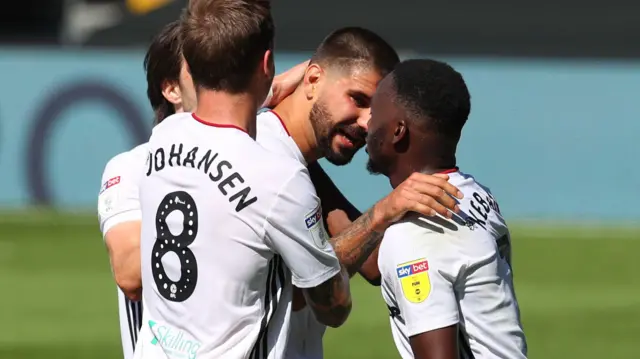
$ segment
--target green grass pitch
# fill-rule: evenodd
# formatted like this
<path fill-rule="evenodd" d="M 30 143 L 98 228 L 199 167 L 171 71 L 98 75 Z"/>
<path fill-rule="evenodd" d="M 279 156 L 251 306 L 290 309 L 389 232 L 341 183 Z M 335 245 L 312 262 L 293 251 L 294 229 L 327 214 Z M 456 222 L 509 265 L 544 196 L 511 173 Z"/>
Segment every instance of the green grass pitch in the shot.
<path fill-rule="evenodd" d="M 121 357 L 116 292 L 95 217 L 84 215 L 65 215 L 34 212 L 14 213 L 2 212 L 0 216 L 0 358 L 14 359 L 57 358 L 69 359 L 80 358 L 104 359 Z M 637 257 L 640 252 L 640 230 L 609 227 L 543 227 L 530 225 L 512 227 L 515 281 L 531 357 L 545 359 L 566 358 L 595 359 L 634 358 L 638 356 L 637 338 L 640 332 L 640 262 Z M 325 341 L 326 358 L 399 358 L 390 336 L 387 311 L 380 297 L 379 290 L 357 279 L 353 281 L 354 309 L 345 327 L 328 331 Z"/>

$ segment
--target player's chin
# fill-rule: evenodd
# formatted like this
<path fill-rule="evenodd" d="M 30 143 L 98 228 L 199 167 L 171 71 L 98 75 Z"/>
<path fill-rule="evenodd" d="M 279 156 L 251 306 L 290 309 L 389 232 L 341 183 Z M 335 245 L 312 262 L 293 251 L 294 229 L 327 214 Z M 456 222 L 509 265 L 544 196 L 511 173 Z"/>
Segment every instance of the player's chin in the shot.
<path fill-rule="evenodd" d="M 369 173 L 373 175 L 378 175 L 383 174 L 381 167 L 369 158 L 369 159 L 367 162 L 366 168 Z"/>
<path fill-rule="evenodd" d="M 355 155 L 359 148 L 351 147 L 347 148 L 339 147 L 337 149 L 333 149 L 330 154 L 327 154 L 326 159 L 331 163 L 338 166 L 342 166 L 350 163 Z"/>

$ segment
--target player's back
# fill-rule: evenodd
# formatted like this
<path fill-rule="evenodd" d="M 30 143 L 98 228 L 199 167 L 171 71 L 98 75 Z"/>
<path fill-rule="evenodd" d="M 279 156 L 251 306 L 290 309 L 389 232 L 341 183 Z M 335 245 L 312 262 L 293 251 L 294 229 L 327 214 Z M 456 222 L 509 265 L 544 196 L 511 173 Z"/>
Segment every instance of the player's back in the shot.
<path fill-rule="evenodd" d="M 514 291 L 510 260 L 511 252 L 509 232 L 495 199 L 488 189 L 477 182 L 473 177 L 460 172 L 449 173 L 451 183 L 455 185 L 463 192 L 464 196 L 460 203 L 461 216 L 449 221 L 439 216 L 430 218 L 414 216 L 388 228 L 379 252 L 379 263 L 383 278 L 382 289 L 384 298 L 390 309 L 392 329 L 397 347 L 404 358 L 413 358 L 409 337 L 455 324 L 459 325 L 459 343 L 461 358 L 526 358 L 526 343 L 520 320 L 519 310 Z"/>
<path fill-rule="evenodd" d="M 267 152 L 246 133 L 230 126 L 218 127 L 203 123 L 190 114 L 178 114 L 168 118 L 155 128 L 149 142 L 150 154 L 141 188 L 143 222 L 141 248 L 145 311 L 141 340 L 135 354 L 142 358 L 246 358 L 259 352 L 266 357 L 271 348 L 267 348 L 265 331 L 286 330 L 288 317 L 272 317 L 278 305 L 290 306 L 290 275 L 265 232 L 267 218 L 288 179 L 304 168 L 296 162 Z"/>

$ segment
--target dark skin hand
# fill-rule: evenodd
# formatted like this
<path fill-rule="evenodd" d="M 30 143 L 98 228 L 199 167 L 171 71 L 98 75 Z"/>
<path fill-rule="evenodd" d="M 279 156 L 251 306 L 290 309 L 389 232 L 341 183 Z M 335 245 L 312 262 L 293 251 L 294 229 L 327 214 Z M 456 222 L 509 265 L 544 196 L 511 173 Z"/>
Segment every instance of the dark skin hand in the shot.
<path fill-rule="evenodd" d="M 410 342 L 415 359 L 458 359 L 458 328 L 456 324 L 451 326 L 419 334 L 411 337 Z"/>

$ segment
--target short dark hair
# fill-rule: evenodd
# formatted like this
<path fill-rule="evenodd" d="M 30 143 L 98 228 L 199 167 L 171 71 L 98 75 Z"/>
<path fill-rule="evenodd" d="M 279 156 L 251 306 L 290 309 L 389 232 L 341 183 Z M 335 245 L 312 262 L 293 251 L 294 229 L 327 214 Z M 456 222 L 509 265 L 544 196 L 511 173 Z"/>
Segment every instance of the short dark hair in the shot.
<path fill-rule="evenodd" d="M 275 31 L 270 9 L 270 1 L 264 0 L 191 0 L 183 16 L 181 26 L 183 55 L 188 65 L 195 85 L 206 89 L 236 93 L 246 91 L 251 83 L 254 72 L 267 50 L 272 50 Z"/>
<path fill-rule="evenodd" d="M 316 50 L 310 61 L 311 64 L 316 63 L 322 66 L 335 67 L 339 66 L 340 68 L 350 70 L 357 66 L 361 66 L 370 67 L 380 72 L 383 77 L 390 73 L 399 62 L 399 57 L 394 48 L 381 37 L 372 31 L 361 27 L 345 27 L 334 31 L 325 38 Z"/>
<path fill-rule="evenodd" d="M 406 112 L 409 119 L 416 122 L 421 128 L 429 130 L 457 141 L 460 137 L 462 129 L 468 118 L 471 108 L 469 91 L 461 74 L 444 62 L 426 59 L 406 60 L 397 65 L 392 73 L 396 96 L 396 101 Z"/>
<path fill-rule="evenodd" d="M 175 113 L 174 105 L 163 96 L 162 90 L 164 81 L 179 81 L 182 60 L 180 50 L 180 34 L 179 21 L 175 21 L 168 24 L 155 36 L 150 45 L 144 59 L 144 68 L 146 73 L 147 83 L 147 95 L 155 116 L 154 124 L 158 124 L 167 117 Z"/>

